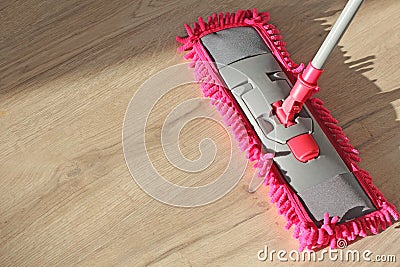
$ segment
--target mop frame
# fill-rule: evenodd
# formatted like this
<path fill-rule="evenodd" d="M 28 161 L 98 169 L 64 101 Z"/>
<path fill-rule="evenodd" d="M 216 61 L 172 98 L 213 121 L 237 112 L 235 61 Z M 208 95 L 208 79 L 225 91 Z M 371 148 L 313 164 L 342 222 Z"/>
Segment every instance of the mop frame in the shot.
<path fill-rule="evenodd" d="M 284 179 L 277 166 L 273 164 L 269 172 L 266 171 L 271 155 L 262 153 L 262 143 L 248 120 L 237 103 L 231 95 L 210 56 L 199 39 L 208 34 L 226 29 L 238 27 L 251 27 L 256 30 L 279 63 L 291 82 L 295 82 L 298 74 L 302 72 L 305 64 L 297 64 L 291 59 L 279 32 L 273 25 L 268 23 L 269 19 L 269 12 L 258 12 L 254 10 L 239 10 L 235 13 L 216 13 L 208 17 L 207 22 L 200 17 L 192 26 L 184 24 L 188 37 L 176 37 L 177 41 L 182 44 L 178 49 L 179 52 L 188 51 L 183 58 L 191 61 L 190 65 L 194 70 L 194 75 L 202 90 L 204 96 L 212 99 L 212 103 L 224 118 L 224 122 L 234 135 L 241 150 L 246 152 L 246 156 L 250 161 L 254 161 L 258 177 L 265 180 L 265 184 L 270 186 L 269 195 L 272 203 L 275 203 L 279 213 L 285 217 L 287 222 L 286 229 L 294 228 L 294 236 L 299 242 L 299 252 L 305 249 L 316 250 L 329 246 L 333 249 L 338 247 L 339 240 L 353 241 L 358 237 L 364 237 L 371 234 L 376 234 L 392 225 L 392 220 L 397 221 L 400 217 L 393 204 L 387 201 L 381 192 L 373 183 L 370 174 L 366 171 L 359 168 L 357 164 L 360 160 L 358 152 L 351 144 L 336 120 L 320 99 L 316 98 L 309 99 L 305 104 L 312 114 L 346 165 L 353 173 L 375 207 L 375 211 L 345 222 L 339 222 L 338 216 L 330 217 L 328 213 L 324 213 L 324 219 L 321 225 L 317 226 L 310 217 L 306 209 L 292 188 Z"/>

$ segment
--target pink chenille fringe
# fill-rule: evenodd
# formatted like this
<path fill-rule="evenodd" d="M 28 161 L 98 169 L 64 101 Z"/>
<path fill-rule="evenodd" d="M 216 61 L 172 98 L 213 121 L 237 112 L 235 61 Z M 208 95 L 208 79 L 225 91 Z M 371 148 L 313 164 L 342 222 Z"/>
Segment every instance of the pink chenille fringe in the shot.
<path fill-rule="evenodd" d="M 352 241 L 359 237 L 364 237 L 369 234 L 376 234 L 392 224 L 392 219 L 399 220 L 399 214 L 393 205 L 386 200 L 381 192 L 373 184 L 369 173 L 359 168 L 356 163 L 360 161 L 357 150 L 352 146 L 342 130 L 337 124 L 337 120 L 331 116 L 330 111 L 324 107 L 323 102 L 316 98 L 311 99 L 305 104 L 320 125 L 346 164 L 353 172 L 365 191 L 371 199 L 377 210 L 358 218 L 342 223 L 338 223 L 338 217 L 331 217 L 326 212 L 322 225 L 318 227 L 309 216 L 305 208 L 291 188 L 284 180 L 275 164 L 268 171 L 272 154 L 263 154 L 261 148 L 261 142 L 247 119 L 224 85 L 212 60 L 200 42 L 201 37 L 210 33 L 233 27 L 248 26 L 255 28 L 285 70 L 290 80 L 295 81 L 297 76 L 304 68 L 303 64 L 298 65 L 292 61 L 278 30 L 273 25 L 268 24 L 269 16 L 268 12 L 258 12 L 254 9 L 245 11 L 239 10 L 235 13 L 220 13 L 209 16 L 206 23 L 201 16 L 193 26 L 185 25 L 188 36 L 175 38 L 182 44 L 177 51 L 190 51 L 183 57 L 191 61 L 191 65 L 194 69 L 195 78 L 200 84 L 204 96 L 212 99 L 212 103 L 224 118 L 224 122 L 232 131 L 242 151 L 245 151 L 248 159 L 255 162 L 254 166 L 257 170 L 258 176 L 265 179 L 265 183 L 270 187 L 269 195 L 272 203 L 276 204 L 279 214 L 283 215 L 287 221 L 286 229 L 294 228 L 294 237 L 300 241 L 299 252 L 305 249 L 317 250 L 327 246 L 337 248 L 338 240 Z"/>

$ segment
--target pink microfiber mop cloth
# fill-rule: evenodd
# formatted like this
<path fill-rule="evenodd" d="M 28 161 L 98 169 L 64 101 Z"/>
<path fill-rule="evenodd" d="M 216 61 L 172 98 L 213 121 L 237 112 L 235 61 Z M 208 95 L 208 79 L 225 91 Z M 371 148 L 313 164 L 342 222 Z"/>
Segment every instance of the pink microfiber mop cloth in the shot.
<path fill-rule="evenodd" d="M 191 61 L 195 76 L 201 87 L 205 97 L 211 98 L 217 110 L 224 116 L 226 125 L 232 130 L 241 149 L 247 152 L 247 158 L 255 163 L 259 175 L 270 188 L 270 198 L 287 221 L 286 229 L 294 228 L 294 237 L 300 241 L 300 251 L 306 248 L 314 250 L 329 246 L 336 249 L 338 240 L 352 241 L 359 237 L 377 233 L 392 224 L 392 219 L 398 220 L 399 214 L 393 206 L 374 185 L 368 172 L 359 168 L 357 164 L 360 160 L 358 153 L 323 103 L 320 99 L 310 97 L 311 93 L 304 100 L 304 106 L 300 105 L 290 125 L 284 124 L 276 114 L 278 104 L 289 95 L 291 89 L 298 79 L 306 79 L 303 64 L 299 65 L 293 62 L 277 29 L 269 23 L 269 13 L 253 10 L 214 14 L 205 21 L 201 18 L 191 26 L 185 24 L 188 37 L 177 37 L 177 41 L 182 44 L 177 51 L 188 51 L 184 58 Z M 320 88 L 314 85 L 312 94 Z"/>

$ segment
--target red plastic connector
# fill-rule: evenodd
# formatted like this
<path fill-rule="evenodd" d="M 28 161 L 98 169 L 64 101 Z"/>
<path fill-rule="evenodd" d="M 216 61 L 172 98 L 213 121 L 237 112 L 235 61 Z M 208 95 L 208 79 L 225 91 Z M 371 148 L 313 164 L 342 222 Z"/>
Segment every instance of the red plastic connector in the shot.
<path fill-rule="evenodd" d="M 310 62 L 304 71 L 298 75 L 297 80 L 292 89 L 289 96 L 283 101 L 274 102 L 273 107 L 275 114 L 279 120 L 285 127 L 289 127 L 295 124 L 295 117 L 301 110 L 304 104 L 312 95 L 318 91 L 318 87 L 317 82 L 323 71 L 315 68 Z M 303 134 L 290 139 L 287 143 L 291 151 L 296 159 L 302 162 L 306 162 L 311 160 L 317 158 L 320 152 L 319 147 L 311 134 Z"/>
<path fill-rule="evenodd" d="M 304 103 L 315 93 L 319 90 L 317 83 L 318 79 L 324 70 L 315 69 L 310 62 L 302 73 L 299 74 L 297 80 L 292 89 L 289 96 L 282 102 L 280 101 L 274 104 L 275 113 L 281 123 L 287 127 L 293 125 L 295 116 L 300 112 Z"/>

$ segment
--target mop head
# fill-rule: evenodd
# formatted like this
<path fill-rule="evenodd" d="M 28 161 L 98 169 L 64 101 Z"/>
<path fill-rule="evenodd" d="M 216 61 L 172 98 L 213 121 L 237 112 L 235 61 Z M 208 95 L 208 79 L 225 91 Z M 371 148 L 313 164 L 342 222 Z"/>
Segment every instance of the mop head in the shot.
<path fill-rule="evenodd" d="M 374 185 L 368 172 L 359 168 L 357 164 L 360 160 L 358 153 L 321 100 L 314 98 L 308 100 L 296 120 L 296 124 L 287 128 L 282 127 L 272 114 L 272 104 L 284 98 L 289 94 L 291 87 L 305 66 L 293 62 L 277 29 L 268 22 L 270 14 L 253 10 L 240 10 L 235 13 L 215 14 L 209 17 L 206 23 L 201 17 L 191 27 L 185 24 L 188 37 L 177 37 L 177 41 L 182 44 L 177 51 L 188 51 L 183 58 L 191 61 L 196 80 L 200 83 L 204 96 L 212 99 L 212 103 L 224 118 L 224 122 L 232 131 L 241 149 L 246 152 L 247 158 L 255 163 L 258 175 L 271 188 L 269 193 L 272 203 L 276 203 L 279 213 L 287 219 L 286 229 L 294 228 L 294 237 L 300 241 L 299 251 L 305 249 L 316 250 L 328 246 L 337 249 L 339 240 L 353 241 L 357 238 L 377 233 L 392 224 L 392 220 L 398 220 L 399 214 L 393 206 Z M 304 139 L 295 137 L 311 135 L 315 141 L 317 150 L 312 152 L 301 150 Z"/>

